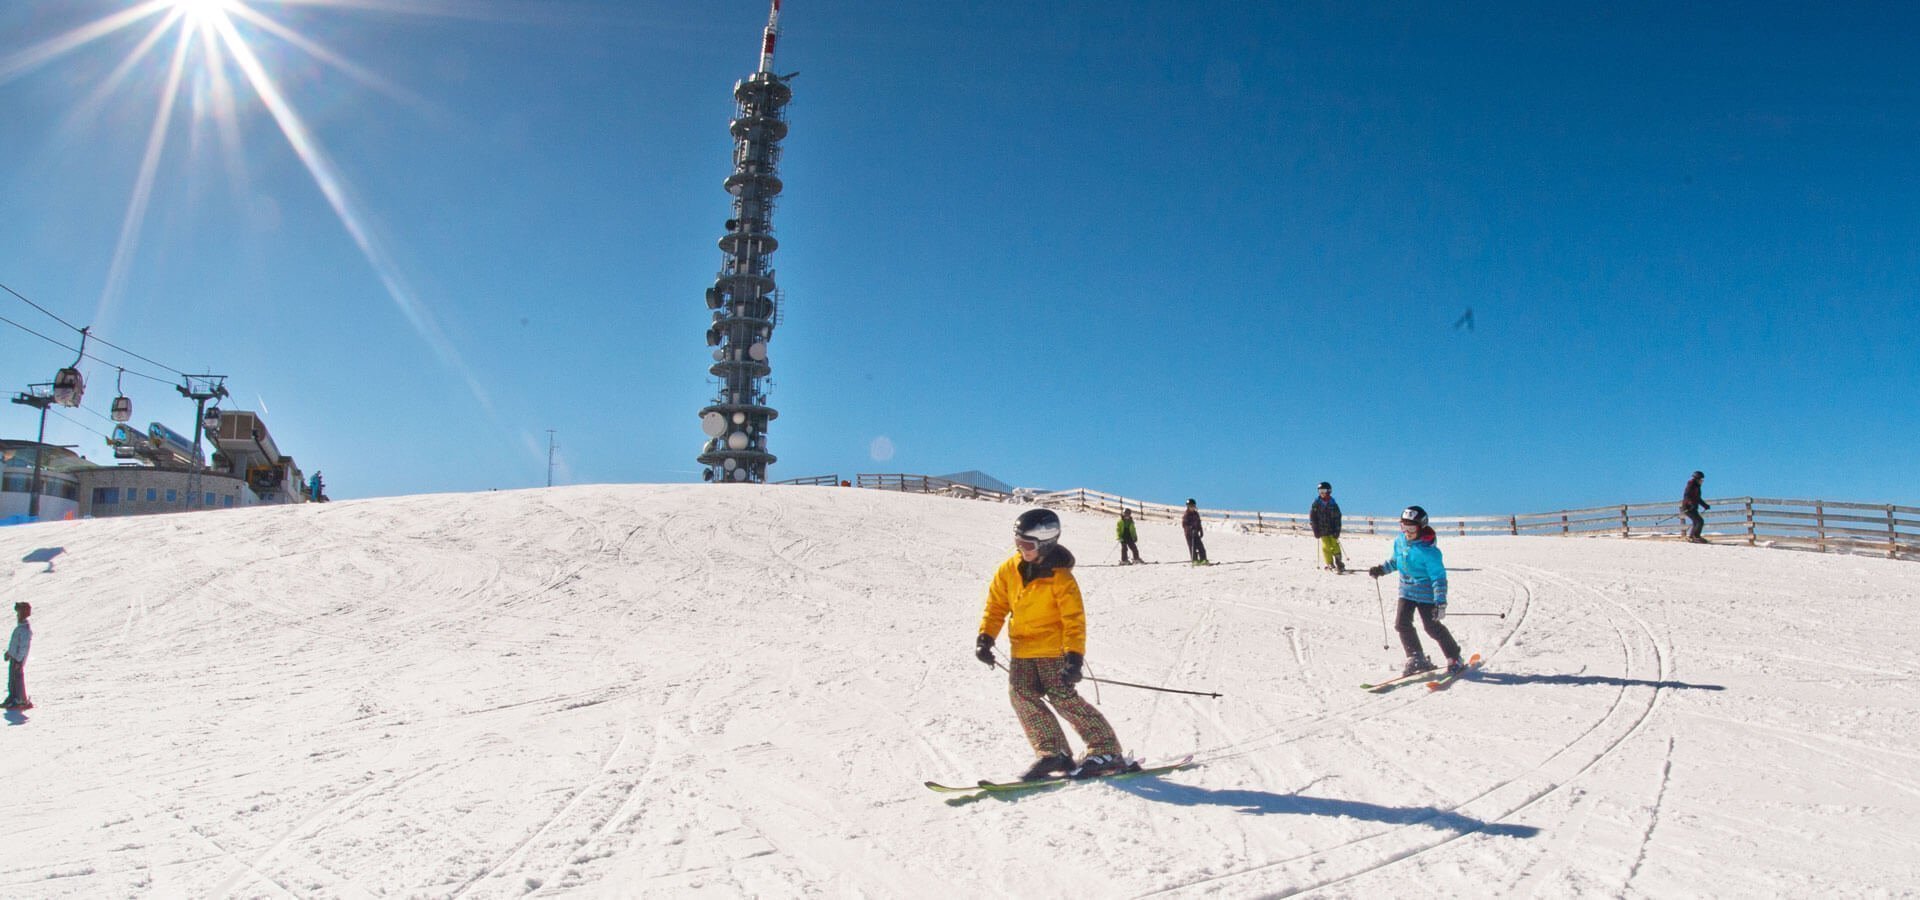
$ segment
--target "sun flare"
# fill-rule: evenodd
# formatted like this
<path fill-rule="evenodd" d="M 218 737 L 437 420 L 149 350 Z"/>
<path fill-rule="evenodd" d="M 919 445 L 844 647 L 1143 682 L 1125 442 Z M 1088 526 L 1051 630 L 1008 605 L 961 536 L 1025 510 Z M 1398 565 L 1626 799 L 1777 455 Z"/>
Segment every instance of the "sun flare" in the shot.
<path fill-rule="evenodd" d="M 443 333 L 432 310 L 413 289 L 349 189 L 346 180 L 273 72 L 288 57 L 302 55 L 382 93 L 410 101 L 408 94 L 268 11 L 295 6 L 337 10 L 456 15 L 472 0 L 114 0 L 123 8 L 15 50 L 3 48 L 12 35 L 0 35 L 0 85 L 125 32 L 136 36 L 128 53 L 74 110 L 75 121 L 98 112 L 109 93 L 160 88 L 94 319 L 106 318 L 125 292 L 161 168 L 175 129 L 176 111 L 185 105 L 212 119 L 232 160 L 230 170 L 241 171 L 240 116 L 263 109 L 407 322 L 447 367 L 461 375 L 481 406 L 491 412 L 493 403 L 452 342 Z M 194 107 L 196 92 L 204 90 L 207 104 Z"/>
<path fill-rule="evenodd" d="M 211 26 L 225 19 L 235 4 L 235 0 L 171 0 L 171 8 L 180 14 L 186 23 L 193 26 Z"/>

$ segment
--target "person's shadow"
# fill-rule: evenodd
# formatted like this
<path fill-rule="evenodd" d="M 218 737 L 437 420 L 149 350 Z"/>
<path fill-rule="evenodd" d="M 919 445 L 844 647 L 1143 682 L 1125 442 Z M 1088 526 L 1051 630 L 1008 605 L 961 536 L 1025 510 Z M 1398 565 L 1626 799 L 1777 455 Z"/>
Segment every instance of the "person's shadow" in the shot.
<path fill-rule="evenodd" d="M 1141 779 L 1117 784 L 1119 788 L 1147 799 L 1184 806 L 1227 806 L 1247 815 L 1290 815 L 1344 817 L 1396 825 L 1424 825 L 1435 829 L 1463 834 L 1472 832 L 1521 838 L 1535 837 L 1541 829 L 1531 826 L 1487 822 L 1457 812 L 1433 807 L 1394 807 L 1359 801 L 1241 789 L 1210 789 L 1175 782 Z"/>
<path fill-rule="evenodd" d="M 1114 787 L 1145 799 L 1185 806 L 1228 806 L 1248 815 L 1304 815 L 1351 818 L 1397 825 L 1421 825 L 1462 834 L 1473 832 L 1530 839 L 1540 833 L 1537 827 L 1486 822 L 1457 812 L 1428 807 L 1393 807 L 1364 802 L 1241 789 L 1208 789 L 1150 776 L 1109 781 Z M 949 806 L 960 806 L 988 799 L 1011 802 L 1067 785 L 1051 785 L 1028 791 L 1001 793 L 986 792 L 947 800 Z"/>
<path fill-rule="evenodd" d="M 4 717 L 9 725 L 20 725 L 27 723 L 27 718 L 22 710 L 8 709 L 4 711 Z"/>
<path fill-rule="evenodd" d="M 22 558 L 23 563 L 37 563 L 44 562 L 47 566 L 43 573 L 49 573 L 54 571 L 53 559 L 64 552 L 64 547 L 44 547 L 33 550 Z"/>
<path fill-rule="evenodd" d="M 1713 684 L 1697 684 L 1675 681 L 1656 681 L 1605 676 L 1558 674 L 1515 674 L 1481 669 L 1462 674 L 1461 680 L 1494 685 L 1542 684 L 1553 685 L 1589 685 L 1644 686 L 1669 689 L 1689 689 L 1713 691 L 1724 691 L 1725 686 Z"/>

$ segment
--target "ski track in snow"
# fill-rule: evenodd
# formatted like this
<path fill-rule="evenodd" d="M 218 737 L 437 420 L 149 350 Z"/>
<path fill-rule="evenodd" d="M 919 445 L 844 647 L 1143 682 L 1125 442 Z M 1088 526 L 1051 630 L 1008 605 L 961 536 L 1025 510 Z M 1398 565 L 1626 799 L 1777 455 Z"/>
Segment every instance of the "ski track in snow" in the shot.
<path fill-rule="evenodd" d="M 1359 692 L 1400 658 L 1380 648 L 1380 606 L 1368 581 L 1318 571 L 1311 540 L 1219 531 L 1207 537 L 1220 566 L 1109 566 L 1111 519 L 1064 512 L 1089 609 L 1089 675 L 1224 693 L 1217 699 L 1084 684 L 1134 754 L 1157 760 L 1194 750 L 1200 767 L 1164 776 L 1007 795 L 933 796 L 919 781 L 1005 776 L 1029 756 L 1006 700 L 1006 676 L 971 659 L 984 585 L 1006 548 L 1014 506 L 852 489 L 727 486 L 594 486 L 0 528 L 0 554 L 64 547 L 57 572 L 15 570 L 10 592 L 36 605 L 31 683 L 40 708 L 0 723 L 0 773 L 13 791 L 7 897 L 240 896 L 1018 895 L 1023 896 L 1727 896 L 1900 893 L 1920 877 L 1920 792 L 1910 740 L 1919 722 L 1912 662 L 1884 648 L 1914 645 L 1920 566 L 1858 557 L 1586 539 L 1446 539 L 1456 611 L 1499 614 L 1446 620 L 1484 667 L 1446 691 Z M 1148 555 L 1178 557 L 1177 526 L 1141 523 Z M 1354 559 L 1385 552 L 1386 538 L 1350 535 Z"/>

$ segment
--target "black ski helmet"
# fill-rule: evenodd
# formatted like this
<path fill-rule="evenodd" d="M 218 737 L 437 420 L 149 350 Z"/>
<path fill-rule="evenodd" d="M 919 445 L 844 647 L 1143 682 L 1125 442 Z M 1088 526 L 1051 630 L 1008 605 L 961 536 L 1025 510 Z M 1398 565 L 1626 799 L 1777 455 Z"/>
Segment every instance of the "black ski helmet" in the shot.
<path fill-rule="evenodd" d="M 1332 487 L 1330 483 L 1322 480 L 1317 486 L 1317 490 L 1322 490 L 1331 491 Z"/>
<path fill-rule="evenodd" d="M 1696 471 L 1692 473 L 1692 478 L 1696 480 L 1704 480 L 1704 473 L 1701 471 Z"/>
<path fill-rule="evenodd" d="M 1404 509 L 1400 517 L 1402 523 L 1412 523 L 1424 528 L 1428 523 L 1428 514 L 1421 506 L 1413 505 Z"/>
<path fill-rule="evenodd" d="M 1057 542 L 1062 530 L 1061 522 L 1057 514 L 1052 510 L 1042 508 L 1025 511 L 1017 518 L 1014 530 L 1015 539 L 1035 542 L 1038 550 L 1043 554 L 1050 550 Z"/>

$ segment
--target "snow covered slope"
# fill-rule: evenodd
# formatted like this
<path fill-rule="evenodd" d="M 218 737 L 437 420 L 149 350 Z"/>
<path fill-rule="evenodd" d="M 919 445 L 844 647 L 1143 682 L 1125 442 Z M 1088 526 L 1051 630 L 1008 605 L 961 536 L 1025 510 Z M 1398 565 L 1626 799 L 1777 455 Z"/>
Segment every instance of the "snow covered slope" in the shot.
<path fill-rule="evenodd" d="M 1110 519 L 1064 515 L 1089 607 L 1091 675 L 1225 693 L 1219 700 L 1101 687 L 1097 701 L 1136 754 L 1199 753 L 1203 767 L 1174 775 L 975 800 L 932 794 L 919 783 L 1011 776 L 1030 759 L 998 675 L 971 658 L 985 581 L 1008 550 L 1015 507 L 849 488 L 615 485 L 401 498 L 0 529 L 6 602 L 31 600 L 37 632 L 27 677 L 38 708 L 0 722 L 4 896 L 1003 896 L 1258 895 L 1318 889 L 1317 896 L 1868 896 L 1910 893 L 1920 881 L 1920 564 L 1767 550 L 1555 538 L 1441 539 L 1454 573 L 1451 626 L 1487 668 L 1448 692 L 1363 693 L 1356 686 L 1396 669 L 1370 578 L 1315 571 L 1309 539 L 1209 534 L 1214 566 L 1118 566 Z M 1173 525 L 1143 524 L 1142 547 L 1155 563 L 1184 556 Z M 1384 539 L 1349 538 L 1349 559 L 1364 565 L 1384 555 Z"/>

